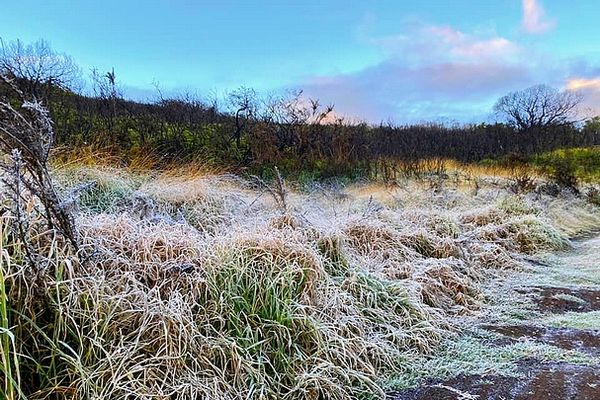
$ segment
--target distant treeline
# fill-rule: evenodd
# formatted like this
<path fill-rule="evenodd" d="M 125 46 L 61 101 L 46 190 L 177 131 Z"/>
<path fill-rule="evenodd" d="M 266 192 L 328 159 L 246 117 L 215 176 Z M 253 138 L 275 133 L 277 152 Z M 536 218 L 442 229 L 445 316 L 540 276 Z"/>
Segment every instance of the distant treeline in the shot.
<path fill-rule="evenodd" d="M 94 95 L 86 96 L 54 87 L 45 89 L 43 96 L 55 123 L 57 145 L 70 146 L 94 145 L 113 148 L 119 154 L 152 154 L 167 161 L 200 158 L 208 163 L 233 170 L 264 174 L 276 166 L 289 174 L 307 173 L 316 178 L 343 175 L 351 176 L 389 174 L 397 161 L 408 162 L 434 158 L 451 158 L 465 162 L 477 162 L 481 160 L 527 156 L 560 148 L 600 145 L 600 125 L 596 119 L 579 126 L 572 124 L 545 125 L 524 130 L 508 124 L 486 124 L 449 127 L 435 124 L 400 126 L 385 124 L 375 126 L 363 123 L 348 123 L 336 117 L 332 107 L 325 107 L 296 93 L 287 96 L 261 99 L 251 89 L 241 89 L 230 94 L 221 105 L 202 102 L 192 96 L 164 99 L 151 103 L 134 102 L 122 98 L 109 82 Z"/>

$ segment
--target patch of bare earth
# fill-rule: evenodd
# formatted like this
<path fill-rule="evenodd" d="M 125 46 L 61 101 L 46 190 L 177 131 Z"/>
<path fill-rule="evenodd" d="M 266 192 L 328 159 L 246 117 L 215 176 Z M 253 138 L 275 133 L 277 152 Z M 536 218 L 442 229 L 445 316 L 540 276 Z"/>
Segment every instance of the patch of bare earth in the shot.
<path fill-rule="evenodd" d="M 536 360 L 525 360 L 519 363 L 519 370 L 523 373 L 523 377 L 491 376 L 473 375 L 469 376 L 461 375 L 443 382 L 431 382 L 418 388 L 409 390 L 388 397 L 394 400 L 509 400 L 595 400 L 600 399 L 600 371 L 594 366 L 573 365 L 566 363 L 540 363 Z"/>
<path fill-rule="evenodd" d="M 580 312 L 587 312 L 600 310 L 600 290 L 594 289 L 574 288 L 552 287 L 533 287 L 519 290 L 520 293 L 532 294 L 535 303 L 539 311 L 547 313 Z"/>
<path fill-rule="evenodd" d="M 567 350 L 574 350 L 583 353 L 595 356 L 600 355 L 600 331 L 568 328 L 560 328 L 531 325 L 505 325 L 503 326 L 485 326 L 484 328 L 501 334 L 513 340 L 532 340 L 536 342 L 552 345 Z"/>

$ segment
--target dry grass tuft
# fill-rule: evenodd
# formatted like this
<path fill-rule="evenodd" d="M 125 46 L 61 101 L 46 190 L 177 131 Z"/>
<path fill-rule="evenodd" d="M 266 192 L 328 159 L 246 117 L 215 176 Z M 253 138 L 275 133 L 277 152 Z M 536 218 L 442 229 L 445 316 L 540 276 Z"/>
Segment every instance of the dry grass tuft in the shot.
<path fill-rule="evenodd" d="M 288 214 L 284 214 L 275 217 L 269 220 L 269 226 L 275 229 L 296 229 L 300 227 L 301 223 L 298 218 L 292 215 Z"/>
<path fill-rule="evenodd" d="M 548 223 L 535 216 L 525 216 L 510 219 L 505 223 L 498 225 L 491 225 L 480 228 L 477 232 L 477 238 L 482 241 L 487 242 L 498 243 L 508 250 L 526 254 L 533 254 L 537 252 L 567 249 L 570 245 L 568 238 L 562 233 Z"/>
<path fill-rule="evenodd" d="M 363 222 L 351 225 L 343 231 L 348 238 L 349 245 L 361 255 L 368 256 L 376 256 L 384 259 L 392 257 L 408 258 L 414 252 L 409 248 L 403 244 L 400 235 L 394 229 L 381 224 Z"/>
<path fill-rule="evenodd" d="M 460 271 L 468 268 L 462 261 L 454 259 L 447 259 L 442 262 L 429 260 L 422 267 L 422 271 L 415 276 L 416 280 L 421 285 L 420 292 L 425 304 L 451 312 L 464 312 L 467 310 L 478 308 L 479 295 L 472 282 L 465 274 L 461 276 Z"/>
<path fill-rule="evenodd" d="M 504 221 L 505 215 L 502 211 L 495 208 L 488 207 L 484 209 L 471 212 L 464 215 L 460 218 L 461 223 L 471 225 L 478 227 L 494 224 L 500 224 Z"/>

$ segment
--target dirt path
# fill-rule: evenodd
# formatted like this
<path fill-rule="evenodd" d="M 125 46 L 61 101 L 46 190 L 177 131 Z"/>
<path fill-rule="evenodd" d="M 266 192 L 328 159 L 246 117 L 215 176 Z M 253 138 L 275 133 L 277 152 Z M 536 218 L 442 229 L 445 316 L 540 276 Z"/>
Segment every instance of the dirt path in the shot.
<path fill-rule="evenodd" d="M 514 370 L 509 374 L 490 373 L 462 374 L 446 380 L 431 378 L 419 387 L 390 395 L 391 400 L 451 400 L 488 399 L 507 400 L 511 399 L 550 400 L 600 400 L 600 365 L 596 364 L 600 357 L 600 237 L 575 243 L 575 249 L 567 253 L 550 256 L 533 265 L 531 270 L 508 278 L 494 288 L 489 288 L 487 294 L 493 303 L 483 316 L 473 321 L 479 330 L 494 336 L 484 338 L 484 345 L 500 352 L 506 347 L 524 343 L 544 346 L 571 355 L 575 354 L 590 358 L 585 362 L 572 362 L 573 358 L 561 360 L 543 360 L 535 356 L 519 358 L 513 362 Z"/>

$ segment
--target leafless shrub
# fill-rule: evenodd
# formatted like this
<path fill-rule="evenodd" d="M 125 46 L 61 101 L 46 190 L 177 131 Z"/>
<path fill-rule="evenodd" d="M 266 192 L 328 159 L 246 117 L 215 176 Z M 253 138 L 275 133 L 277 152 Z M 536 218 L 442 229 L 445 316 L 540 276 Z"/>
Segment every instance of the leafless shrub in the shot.
<path fill-rule="evenodd" d="M 375 201 L 374 200 L 372 194 L 369 198 L 368 202 L 362 214 L 362 218 L 364 219 L 368 219 L 375 215 L 383 209 L 383 207 L 379 202 Z"/>
<path fill-rule="evenodd" d="M 478 195 L 481 188 L 481 182 L 480 178 L 476 177 L 475 177 L 472 179 L 473 183 L 473 195 L 476 196 Z"/>
<path fill-rule="evenodd" d="M 288 192 L 285 183 L 284 179 L 281 174 L 278 168 L 276 167 L 274 168 L 275 174 L 275 178 L 273 184 L 269 185 L 263 180 L 258 177 L 254 177 L 260 186 L 262 190 L 260 196 L 266 192 L 270 194 L 274 200 L 279 211 L 283 214 L 288 213 L 288 207 L 287 200 Z"/>
<path fill-rule="evenodd" d="M 446 162 L 443 158 L 429 158 L 427 159 L 421 159 L 407 160 L 400 162 L 396 162 L 397 168 L 402 176 L 406 178 L 427 179 L 431 179 L 431 177 L 441 177 L 448 178 Z M 394 170 L 394 175 L 396 174 L 396 170 Z"/>
<path fill-rule="evenodd" d="M 22 241 L 24 248 L 24 253 L 26 261 L 31 265 L 38 265 L 37 255 L 32 246 L 29 239 L 31 228 L 31 220 L 30 216 L 26 211 L 25 200 L 23 194 L 25 187 L 23 172 L 23 160 L 20 151 L 15 149 L 10 156 L 10 162 L 2 164 L 6 176 L 2 178 L 2 182 L 6 187 L 6 194 L 12 206 L 12 213 L 14 217 L 14 221 L 13 228 L 16 234 Z"/>
<path fill-rule="evenodd" d="M 54 135 L 53 124 L 46 108 L 35 99 L 29 100 L 16 86 L 12 80 L 5 76 L 0 76 L 1 80 L 22 103 L 20 110 L 15 109 L 7 98 L 0 99 L 0 149 L 3 153 L 11 155 L 11 162 L 2 165 L 5 175 L 5 183 L 12 191 L 14 211 L 19 219 L 17 223 L 25 223 L 20 206 L 24 200 L 24 192 L 28 192 L 32 196 L 38 199 L 44 208 L 40 212 L 45 220 L 49 230 L 57 230 L 72 245 L 77 249 L 78 245 L 77 235 L 74 225 L 74 221 L 68 210 L 70 202 L 62 202 L 55 188 L 48 170 L 49 153 L 54 141 Z"/>
<path fill-rule="evenodd" d="M 28 44 L 23 43 L 19 40 L 6 42 L 0 38 L 0 74 L 18 80 L 18 86 L 25 92 L 38 98 L 48 98 L 54 88 L 70 89 L 74 90 L 81 85 L 80 69 L 72 58 L 65 54 L 58 53 L 52 49 L 47 41 L 41 40 Z"/>
<path fill-rule="evenodd" d="M 512 192 L 516 194 L 527 193 L 532 192 L 536 187 L 536 183 L 535 178 L 526 172 L 521 171 L 513 173 L 508 186 L 508 189 Z"/>

